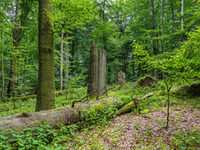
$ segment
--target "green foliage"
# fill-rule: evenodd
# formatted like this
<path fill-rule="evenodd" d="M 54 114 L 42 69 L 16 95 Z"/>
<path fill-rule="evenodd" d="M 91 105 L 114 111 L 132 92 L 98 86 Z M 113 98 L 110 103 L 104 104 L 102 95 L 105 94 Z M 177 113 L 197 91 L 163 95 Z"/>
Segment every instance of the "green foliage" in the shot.
<path fill-rule="evenodd" d="M 200 133 L 198 129 L 192 129 L 194 130 L 189 130 L 186 132 L 180 131 L 182 132 L 178 132 L 171 138 L 174 144 L 174 148 L 173 146 L 174 149 L 187 150 L 185 149 L 190 150 L 195 149 L 200 146 Z"/>
<path fill-rule="evenodd" d="M 50 143 L 52 143 L 52 146 L 49 147 L 55 148 L 58 146 L 58 148 L 64 148 L 64 146 L 58 145 L 57 146 L 58 142 L 60 142 L 55 140 L 58 135 L 59 137 L 59 135 L 56 130 L 54 130 L 50 127 L 47 125 L 42 125 L 44 126 L 29 128 L 27 128 L 22 131 L 16 131 L 12 130 L 4 132 L 1 131 L 0 134 L 0 148 L 3 149 L 31 149 L 51 149 L 46 146 Z"/>
<path fill-rule="evenodd" d="M 153 77 L 149 75 L 145 75 L 147 76 L 141 77 L 139 80 L 138 79 L 136 84 L 140 86 L 155 86 L 157 82 L 157 80 Z"/>

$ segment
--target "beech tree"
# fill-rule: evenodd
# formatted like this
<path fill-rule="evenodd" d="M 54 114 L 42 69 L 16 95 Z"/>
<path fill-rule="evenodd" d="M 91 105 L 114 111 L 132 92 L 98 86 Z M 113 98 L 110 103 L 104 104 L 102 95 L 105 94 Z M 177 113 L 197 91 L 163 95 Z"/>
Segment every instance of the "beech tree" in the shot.
<path fill-rule="evenodd" d="M 55 92 L 54 73 L 54 52 L 53 31 L 52 8 L 49 0 L 39 0 L 39 15 L 38 13 L 39 21 L 39 39 L 38 43 L 39 53 L 39 64 L 38 81 L 38 85 L 36 111 L 51 109 L 55 107 L 55 95 L 54 90 Z"/>

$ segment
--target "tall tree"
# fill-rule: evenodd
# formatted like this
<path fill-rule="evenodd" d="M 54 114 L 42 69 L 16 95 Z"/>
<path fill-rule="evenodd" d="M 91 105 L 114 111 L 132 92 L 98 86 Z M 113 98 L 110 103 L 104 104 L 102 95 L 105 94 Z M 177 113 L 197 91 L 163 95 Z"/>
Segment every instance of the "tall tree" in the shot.
<path fill-rule="evenodd" d="M 182 37 L 181 41 L 182 40 L 183 43 L 184 39 L 184 0 L 181 0 L 181 27 Z"/>
<path fill-rule="evenodd" d="M 53 21 L 52 8 L 49 0 L 39 0 L 39 15 L 38 13 L 39 21 L 39 37 L 38 41 L 39 55 L 39 63 L 38 84 L 38 89 L 37 98 L 36 111 L 51 109 L 55 107 L 55 96 L 54 67 L 54 52 L 53 31 Z"/>
<path fill-rule="evenodd" d="M 161 21 L 162 31 L 162 35 L 161 42 L 162 52 L 164 52 L 164 0 L 161 0 Z"/>
<path fill-rule="evenodd" d="M 5 77 L 4 73 L 5 75 L 4 70 L 4 56 L 3 45 L 2 36 L 3 32 L 1 29 L 1 47 L 0 47 L 2 52 L 1 55 L 2 53 L 1 60 L 2 58 L 1 63 L 1 70 L 2 84 L 2 89 L 1 93 L 2 91 L 1 96 L 3 100 L 4 97 L 4 93 L 5 83 L 5 79 L 4 75 Z"/>
<path fill-rule="evenodd" d="M 156 16 L 155 5 L 155 1 L 153 0 L 151 0 L 151 8 L 152 22 L 152 30 L 153 28 L 152 35 L 152 43 L 153 51 L 154 55 L 157 55 L 158 53 L 158 46 L 157 42 L 158 43 L 156 38 L 157 34 L 156 32 L 157 28 Z M 157 79 L 159 78 L 158 75 L 158 70 L 155 70 L 154 73 L 155 78 Z"/>
<path fill-rule="evenodd" d="M 61 35 L 60 46 L 60 90 L 63 90 L 63 39 L 64 33 L 65 32 L 61 31 Z"/>
<path fill-rule="evenodd" d="M 19 16 L 19 0 L 15 0 L 15 4 L 14 2 L 15 7 L 14 10 L 15 10 L 14 19 L 13 38 L 13 49 L 11 53 L 10 66 L 11 64 L 10 71 L 10 78 L 8 86 L 8 95 L 9 97 L 13 97 L 16 96 L 17 80 L 17 59 L 18 55 L 17 57 L 19 50 L 19 46 L 21 38 L 20 37 L 21 32 Z"/>

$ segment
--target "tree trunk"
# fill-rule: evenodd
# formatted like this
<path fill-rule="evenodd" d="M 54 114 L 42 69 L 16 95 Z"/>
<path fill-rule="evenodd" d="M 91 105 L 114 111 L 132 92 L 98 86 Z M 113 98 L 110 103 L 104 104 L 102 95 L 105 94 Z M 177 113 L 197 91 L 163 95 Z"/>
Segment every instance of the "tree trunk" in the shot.
<path fill-rule="evenodd" d="M 3 47 L 2 34 L 3 34 L 1 29 L 1 44 L 2 58 L 1 56 L 2 60 L 1 65 L 2 79 L 2 88 L 1 95 L 2 101 L 4 98 L 4 90 L 5 84 L 4 71 L 4 54 Z"/>
<path fill-rule="evenodd" d="M 68 61 L 70 61 L 69 56 L 69 45 L 67 42 L 67 45 L 65 55 L 65 81 L 64 79 L 65 83 L 65 89 L 67 89 L 68 85 L 69 71 L 69 66 L 70 62 Z M 68 35 L 67 33 L 67 37 L 68 39 Z"/>
<path fill-rule="evenodd" d="M 37 96 L 36 111 L 51 109 L 55 107 L 55 96 L 54 91 L 55 93 L 54 72 L 54 53 L 53 32 L 53 24 L 51 16 L 52 14 L 52 8 L 50 4 L 49 0 L 39 0 L 39 15 L 38 13 L 39 21 L 39 37 L 38 41 L 39 47 L 39 62 L 38 83 L 38 89 Z"/>
<path fill-rule="evenodd" d="M 156 22 L 156 17 L 154 5 L 154 0 L 151 0 L 151 4 L 152 12 L 151 11 L 152 15 L 152 26 L 153 24 L 152 29 L 153 29 L 152 36 L 152 41 L 153 39 L 152 44 L 154 56 L 155 55 L 159 54 L 158 53 L 158 48 L 157 50 L 158 46 L 156 43 L 156 38 L 155 40 L 156 34 L 157 25 Z M 157 80 L 158 80 L 158 74 L 159 74 L 157 69 L 154 70 L 154 75 Z"/>
<path fill-rule="evenodd" d="M 18 5 L 19 0 L 16 0 L 15 3 L 15 18 L 14 22 L 13 37 L 13 49 L 11 53 L 10 62 L 11 60 L 10 65 L 10 78 L 8 86 L 8 97 L 15 97 L 16 95 L 17 78 L 17 59 L 18 61 L 17 57 L 19 49 L 20 37 L 20 32 L 21 32 L 19 20 L 19 3 Z"/>
<path fill-rule="evenodd" d="M 182 39 L 181 39 L 183 43 L 184 41 L 184 0 L 181 0 L 181 27 L 182 35 Z"/>
<path fill-rule="evenodd" d="M 98 70 L 99 68 L 98 74 L 99 72 L 98 79 L 98 83 L 99 95 L 101 95 L 105 94 L 107 88 L 106 81 L 106 52 L 105 50 L 101 50 L 99 51 L 99 55 Z"/>
<path fill-rule="evenodd" d="M 161 40 L 162 53 L 164 53 L 164 0 L 161 0 L 161 18 L 162 32 L 162 42 Z"/>
<path fill-rule="evenodd" d="M 173 21 L 175 21 L 174 8 L 174 3 L 173 5 L 174 0 L 171 0 L 170 5 L 171 12 L 172 20 Z"/>
<path fill-rule="evenodd" d="M 95 110 L 96 106 L 99 110 L 99 106 L 103 105 L 102 106 L 102 107 L 107 106 L 111 106 L 118 101 L 121 101 L 121 99 L 117 98 L 107 98 L 102 100 L 90 102 L 88 103 L 84 103 L 77 105 L 73 108 L 69 106 L 64 108 L 49 110 L 40 112 L 28 113 L 24 113 L 16 115 L 5 117 L 0 118 L 0 132 L 1 130 L 14 129 L 22 129 L 28 127 L 38 126 L 42 124 L 47 124 L 53 127 L 55 127 L 60 124 L 58 123 L 68 124 L 76 122 L 81 120 L 81 117 L 83 113 L 87 113 L 90 108 Z"/>
<path fill-rule="evenodd" d="M 61 35 L 60 46 L 60 90 L 63 90 L 63 37 L 64 33 L 65 32 L 61 31 Z"/>
<path fill-rule="evenodd" d="M 135 74 L 135 66 L 134 59 L 134 55 L 132 55 L 132 64 L 131 62 L 132 67 L 132 71 L 133 75 L 132 76 L 134 81 L 135 79 L 134 80 Z"/>
<path fill-rule="evenodd" d="M 87 93 L 91 95 L 90 98 L 93 98 L 97 96 L 98 94 L 98 54 L 96 45 L 91 42 L 90 45 L 90 60 L 88 80 L 88 89 Z"/>

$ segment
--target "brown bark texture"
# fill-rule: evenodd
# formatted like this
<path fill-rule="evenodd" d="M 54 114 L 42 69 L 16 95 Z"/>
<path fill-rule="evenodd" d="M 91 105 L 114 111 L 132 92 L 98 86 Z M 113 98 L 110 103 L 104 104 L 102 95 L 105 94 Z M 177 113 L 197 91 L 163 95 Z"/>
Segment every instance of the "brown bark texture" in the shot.
<path fill-rule="evenodd" d="M 99 91 L 97 92 L 99 92 L 99 96 L 105 94 L 106 92 L 107 87 L 106 82 L 106 51 L 104 50 L 100 50 L 99 53 L 99 60 L 98 65 L 99 69 L 98 74 L 99 72 L 98 79 L 98 87 Z"/>
<path fill-rule="evenodd" d="M 85 113 L 89 112 L 88 111 L 91 107 L 95 109 L 95 105 L 99 110 L 99 105 L 106 106 L 110 106 L 114 104 L 115 102 L 120 101 L 122 100 L 118 98 L 107 98 L 101 100 L 84 103 L 76 105 L 75 106 L 74 108 L 70 107 L 71 106 L 58 109 L 55 109 L 38 112 L 29 113 L 25 113 L 0 118 L 0 130 L 15 129 L 22 129 L 28 127 L 38 126 L 42 124 L 47 124 L 53 127 L 55 127 L 59 125 L 60 123 L 65 124 L 70 124 L 81 120 L 81 114 Z"/>
<path fill-rule="evenodd" d="M 20 29 L 19 12 L 19 3 L 18 5 L 19 0 L 15 0 L 15 17 L 14 21 L 13 38 L 13 49 L 11 53 L 10 60 L 10 78 L 8 86 L 8 97 L 12 97 L 16 96 L 17 79 L 17 72 L 18 62 L 17 60 L 19 48 L 20 40 L 21 29 Z"/>
<path fill-rule="evenodd" d="M 118 85 L 121 86 L 122 86 L 126 83 L 125 74 L 121 69 L 119 73 L 118 71 Z"/>
<path fill-rule="evenodd" d="M 90 46 L 90 54 L 89 67 L 88 82 L 88 91 L 87 91 L 91 98 L 94 97 L 98 96 L 98 57 L 97 46 L 93 43 L 91 41 Z"/>
<path fill-rule="evenodd" d="M 62 30 L 61 34 L 60 47 L 60 90 L 63 90 L 63 37 L 64 33 Z"/>
<path fill-rule="evenodd" d="M 54 53 L 53 32 L 53 25 L 52 12 L 52 8 L 49 0 L 39 0 L 39 15 L 38 13 L 39 21 L 39 38 L 38 42 L 39 46 L 39 62 L 38 83 L 38 90 L 36 107 L 36 111 L 46 110 L 51 109 L 55 107 L 55 97 L 54 68 Z"/>
<path fill-rule="evenodd" d="M 64 62 L 65 66 L 65 70 L 64 68 L 65 75 L 64 84 L 65 89 L 67 89 L 68 85 L 69 71 L 69 66 L 70 62 L 68 61 L 70 61 L 69 56 L 69 52 L 70 54 L 69 49 L 69 40 L 67 40 L 68 42 L 66 43 L 68 43 L 66 48 L 65 55 L 65 64 Z M 68 32 L 66 35 L 66 39 L 68 39 Z"/>

